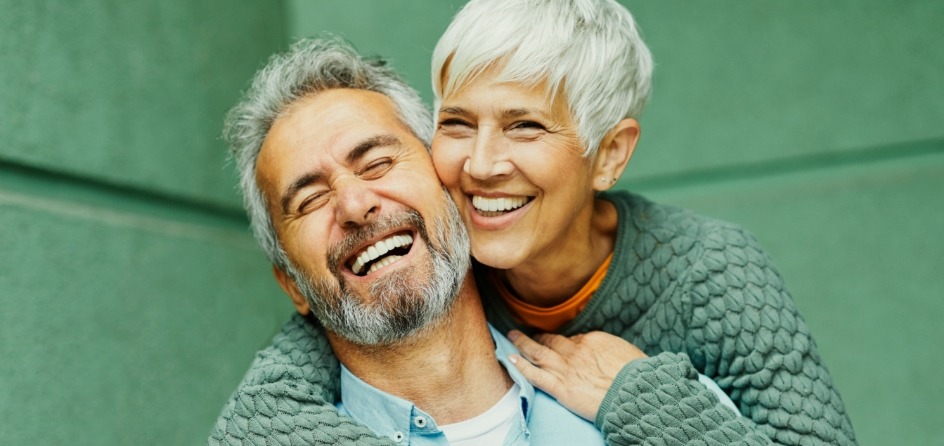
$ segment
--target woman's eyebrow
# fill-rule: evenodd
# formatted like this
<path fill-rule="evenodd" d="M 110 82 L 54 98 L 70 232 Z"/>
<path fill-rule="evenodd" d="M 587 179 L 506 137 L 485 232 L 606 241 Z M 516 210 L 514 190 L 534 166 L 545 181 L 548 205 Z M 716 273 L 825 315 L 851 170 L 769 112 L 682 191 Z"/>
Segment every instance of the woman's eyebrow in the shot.
<path fill-rule="evenodd" d="M 461 107 L 456 107 L 453 106 L 449 107 L 444 107 L 440 109 L 440 113 L 444 113 L 449 114 L 463 116 L 468 116 L 471 114 L 467 110 Z"/>
<path fill-rule="evenodd" d="M 513 108 L 511 109 L 505 109 L 501 110 L 500 115 L 501 117 L 506 119 L 515 118 L 528 115 L 535 114 L 539 116 L 543 116 L 543 113 L 540 111 L 535 109 L 519 108 Z"/>

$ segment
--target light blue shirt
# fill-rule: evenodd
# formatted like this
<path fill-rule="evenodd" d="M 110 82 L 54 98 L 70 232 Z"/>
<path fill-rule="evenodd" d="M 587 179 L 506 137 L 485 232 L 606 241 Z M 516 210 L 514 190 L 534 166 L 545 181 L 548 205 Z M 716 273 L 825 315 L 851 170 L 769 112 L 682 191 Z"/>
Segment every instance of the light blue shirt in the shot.
<path fill-rule="evenodd" d="M 590 422 L 574 414 L 559 404 L 554 398 L 531 385 L 508 359 L 509 354 L 518 354 L 516 347 L 505 337 L 489 326 L 496 347 L 495 352 L 498 361 L 504 366 L 512 380 L 518 385 L 520 406 L 515 425 L 507 435 L 503 444 L 508 446 L 529 445 L 604 445 L 602 433 Z M 399 444 L 413 446 L 448 445 L 448 441 L 433 418 L 410 402 L 384 392 L 364 382 L 352 374 L 342 364 L 341 379 L 341 401 L 337 406 L 340 412 L 348 415 L 365 425 L 380 435 L 390 438 Z"/>
<path fill-rule="evenodd" d="M 498 361 L 504 366 L 513 381 L 518 385 L 520 406 L 515 425 L 507 435 L 503 444 L 507 446 L 530 445 L 604 445 L 602 433 L 590 422 L 574 414 L 560 404 L 551 396 L 531 385 L 508 359 L 509 355 L 519 353 L 516 347 L 504 336 L 489 325 Z M 342 365 L 341 369 L 341 400 L 337 405 L 338 410 L 367 426 L 379 435 L 389 437 L 398 444 L 411 446 L 448 445 L 448 441 L 432 417 L 410 402 L 382 391 L 361 380 Z M 740 415 L 731 401 L 712 380 L 699 374 L 699 380 L 717 395 L 724 404 Z"/>

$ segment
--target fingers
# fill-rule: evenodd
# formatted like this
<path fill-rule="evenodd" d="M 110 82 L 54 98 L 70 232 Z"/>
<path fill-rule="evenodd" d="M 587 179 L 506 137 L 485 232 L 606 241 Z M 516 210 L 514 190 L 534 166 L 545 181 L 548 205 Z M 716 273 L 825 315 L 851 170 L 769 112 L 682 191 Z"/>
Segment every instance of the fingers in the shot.
<path fill-rule="evenodd" d="M 555 358 L 559 358 L 558 354 L 549 348 L 536 341 L 524 334 L 516 330 L 512 330 L 508 335 L 508 337 L 518 349 L 523 357 L 532 363 L 541 366 Z"/>
<path fill-rule="evenodd" d="M 541 333 L 534 336 L 534 340 L 543 345 L 561 354 L 566 354 L 572 351 L 576 346 L 575 342 L 571 339 L 560 335 L 547 333 Z"/>
<path fill-rule="evenodd" d="M 554 375 L 534 365 L 524 358 L 518 355 L 513 354 L 508 357 L 522 375 L 533 385 L 547 393 L 555 398 L 559 398 L 560 383 L 559 379 Z"/>

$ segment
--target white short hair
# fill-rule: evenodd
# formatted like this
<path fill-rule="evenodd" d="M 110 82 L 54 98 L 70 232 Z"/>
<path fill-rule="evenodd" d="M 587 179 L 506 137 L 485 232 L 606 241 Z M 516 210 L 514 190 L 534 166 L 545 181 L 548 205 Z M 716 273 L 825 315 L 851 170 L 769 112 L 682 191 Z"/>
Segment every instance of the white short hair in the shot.
<path fill-rule="evenodd" d="M 595 154 L 604 135 L 622 119 L 639 117 L 650 95 L 653 64 L 650 52 L 641 37 L 635 21 L 629 11 L 613 0 L 471 0 L 456 16 L 435 47 L 432 59 L 432 78 L 436 111 L 440 107 L 443 98 L 466 85 L 486 69 L 498 68 L 498 81 L 533 86 L 547 80 L 548 97 L 552 98 L 562 86 L 570 111 L 576 122 L 586 157 Z"/>

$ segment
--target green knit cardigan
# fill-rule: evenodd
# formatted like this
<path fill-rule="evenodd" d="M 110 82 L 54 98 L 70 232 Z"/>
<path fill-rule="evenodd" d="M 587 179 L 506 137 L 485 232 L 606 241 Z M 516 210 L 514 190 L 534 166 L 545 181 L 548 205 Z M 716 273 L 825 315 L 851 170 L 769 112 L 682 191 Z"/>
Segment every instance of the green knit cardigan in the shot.
<path fill-rule="evenodd" d="M 751 235 L 735 225 L 701 217 L 687 211 L 656 204 L 636 195 L 618 191 L 601 196 L 617 206 L 619 225 L 614 256 L 603 283 L 582 313 L 559 331 L 566 336 L 598 329 L 624 337 L 651 357 L 631 362 L 622 369 L 606 396 L 595 421 L 609 445 L 766 445 L 856 445 L 850 420 L 807 327 L 771 262 Z M 209 438 L 210 445 L 394 444 L 350 418 L 338 414 L 333 405 L 339 394 L 339 365 L 316 321 L 296 315 L 286 324 L 269 347 L 259 352 L 245 377 L 224 408 Z M 489 321 L 503 333 L 518 326 L 488 280 L 478 280 Z M 738 417 L 719 403 L 714 394 L 696 381 L 699 372 L 713 379 L 728 394 L 743 416 Z"/>

